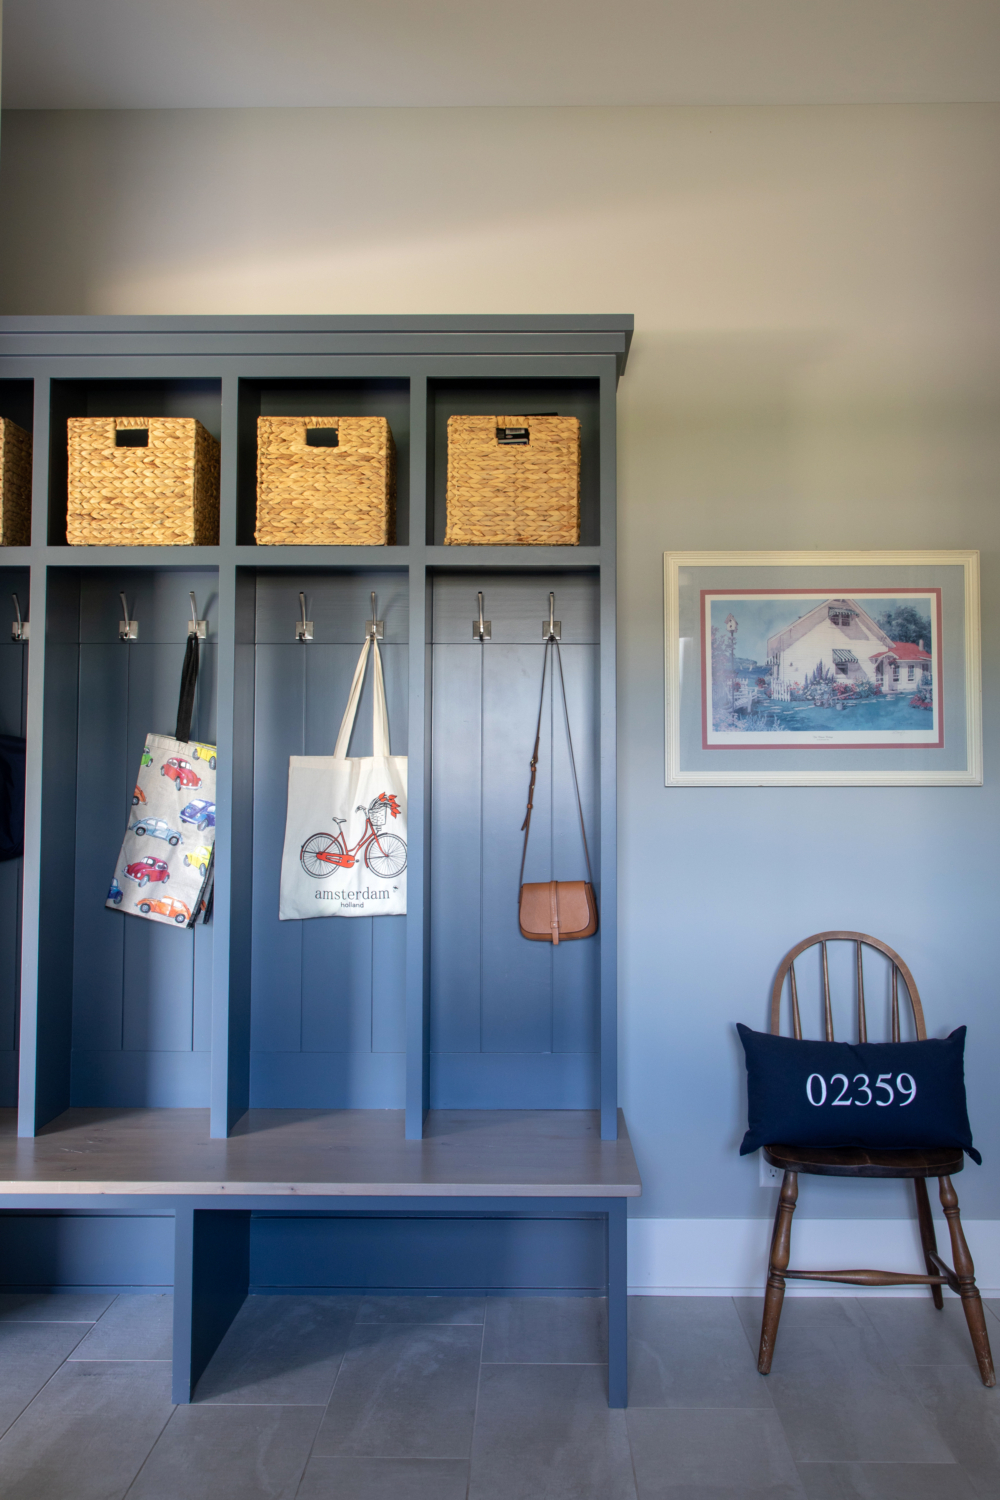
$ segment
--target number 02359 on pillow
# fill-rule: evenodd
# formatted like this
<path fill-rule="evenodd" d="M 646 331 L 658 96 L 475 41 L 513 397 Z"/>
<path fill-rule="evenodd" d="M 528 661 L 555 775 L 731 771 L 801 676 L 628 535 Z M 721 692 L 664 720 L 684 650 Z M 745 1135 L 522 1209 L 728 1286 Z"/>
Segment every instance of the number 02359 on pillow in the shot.
<path fill-rule="evenodd" d="M 738 1023 L 748 1074 L 748 1128 L 739 1151 L 745 1155 L 768 1143 L 818 1147 L 907 1148 L 961 1147 L 979 1164 L 981 1156 L 973 1145 L 967 1111 L 964 1076 L 965 1026 L 955 1029 L 948 1038 L 894 1043 L 847 1043 L 801 1040 L 756 1032 Z"/>

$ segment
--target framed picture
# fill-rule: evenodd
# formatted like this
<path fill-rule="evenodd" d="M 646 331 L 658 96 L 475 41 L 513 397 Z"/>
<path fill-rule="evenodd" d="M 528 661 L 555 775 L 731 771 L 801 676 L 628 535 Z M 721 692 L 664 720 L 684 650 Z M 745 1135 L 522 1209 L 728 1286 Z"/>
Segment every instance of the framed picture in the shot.
<path fill-rule="evenodd" d="M 678 552 L 664 555 L 666 785 L 982 785 L 979 558 L 976 551 L 881 552 Z"/>

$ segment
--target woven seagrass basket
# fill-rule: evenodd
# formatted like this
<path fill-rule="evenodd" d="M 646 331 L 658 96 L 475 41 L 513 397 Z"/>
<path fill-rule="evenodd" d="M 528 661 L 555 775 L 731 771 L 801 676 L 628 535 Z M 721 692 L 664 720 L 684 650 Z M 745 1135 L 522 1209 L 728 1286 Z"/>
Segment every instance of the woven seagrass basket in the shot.
<path fill-rule="evenodd" d="M 32 436 L 8 418 L 0 418 L 0 545 L 30 545 L 31 516 Z"/>
<path fill-rule="evenodd" d="M 447 522 L 445 543 L 451 545 L 580 545 L 580 423 L 574 416 L 453 415 L 448 419 Z"/>
<path fill-rule="evenodd" d="M 97 417 L 68 419 L 68 480 L 67 541 L 73 545 L 214 545 L 219 541 L 219 442 L 194 418 Z M 146 431 L 148 440 L 144 446 L 119 446 L 118 434 Z"/>
<path fill-rule="evenodd" d="M 382 417 L 316 417 L 264 416 L 258 417 L 258 471 L 256 541 L 260 545 L 386 545 L 395 543 L 395 447 L 388 421 Z"/>

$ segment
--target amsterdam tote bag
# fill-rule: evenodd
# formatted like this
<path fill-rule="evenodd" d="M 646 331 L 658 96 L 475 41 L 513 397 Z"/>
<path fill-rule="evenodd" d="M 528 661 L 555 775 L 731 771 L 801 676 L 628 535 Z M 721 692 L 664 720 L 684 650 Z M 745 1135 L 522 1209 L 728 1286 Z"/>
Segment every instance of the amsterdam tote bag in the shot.
<path fill-rule="evenodd" d="M 131 814 L 105 906 L 169 926 L 188 927 L 208 919 L 214 871 L 216 746 L 189 740 L 198 671 L 198 636 L 188 635 L 174 736 L 149 734 L 146 738 L 132 799 Z"/>
<path fill-rule="evenodd" d="M 286 920 L 336 916 L 351 917 L 406 913 L 406 821 L 407 757 L 391 756 L 383 675 L 378 643 L 369 637 L 361 653 L 332 757 L 290 757 L 286 825 L 281 871 L 279 919 Z M 372 756 L 350 758 L 346 755 L 361 693 L 370 649 L 374 655 Z"/>

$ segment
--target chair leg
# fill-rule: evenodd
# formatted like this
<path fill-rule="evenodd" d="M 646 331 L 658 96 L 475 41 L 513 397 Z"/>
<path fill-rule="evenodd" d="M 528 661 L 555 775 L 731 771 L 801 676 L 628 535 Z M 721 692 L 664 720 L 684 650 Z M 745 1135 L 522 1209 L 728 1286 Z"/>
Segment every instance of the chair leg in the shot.
<path fill-rule="evenodd" d="M 914 1179 L 919 1228 L 926 1268 L 929 1275 L 940 1275 L 939 1269 L 932 1257 L 937 1254 L 936 1236 L 927 1192 L 926 1179 L 918 1177 Z M 943 1293 L 940 1285 L 933 1285 L 931 1289 L 935 1307 L 943 1310 Z"/>
<path fill-rule="evenodd" d="M 765 1375 L 770 1372 L 775 1342 L 782 1309 L 785 1286 L 784 1272 L 789 1265 L 791 1225 L 798 1194 L 797 1173 L 785 1170 L 773 1231 L 762 1323 L 758 1362 L 758 1371 Z"/>
<path fill-rule="evenodd" d="M 996 1382 L 985 1316 L 979 1291 L 975 1283 L 974 1266 L 961 1225 L 958 1199 L 950 1177 L 942 1176 L 939 1180 L 940 1199 L 950 1229 L 954 1271 L 960 1285 L 960 1294 L 983 1384 L 988 1387 L 994 1386 Z"/>

